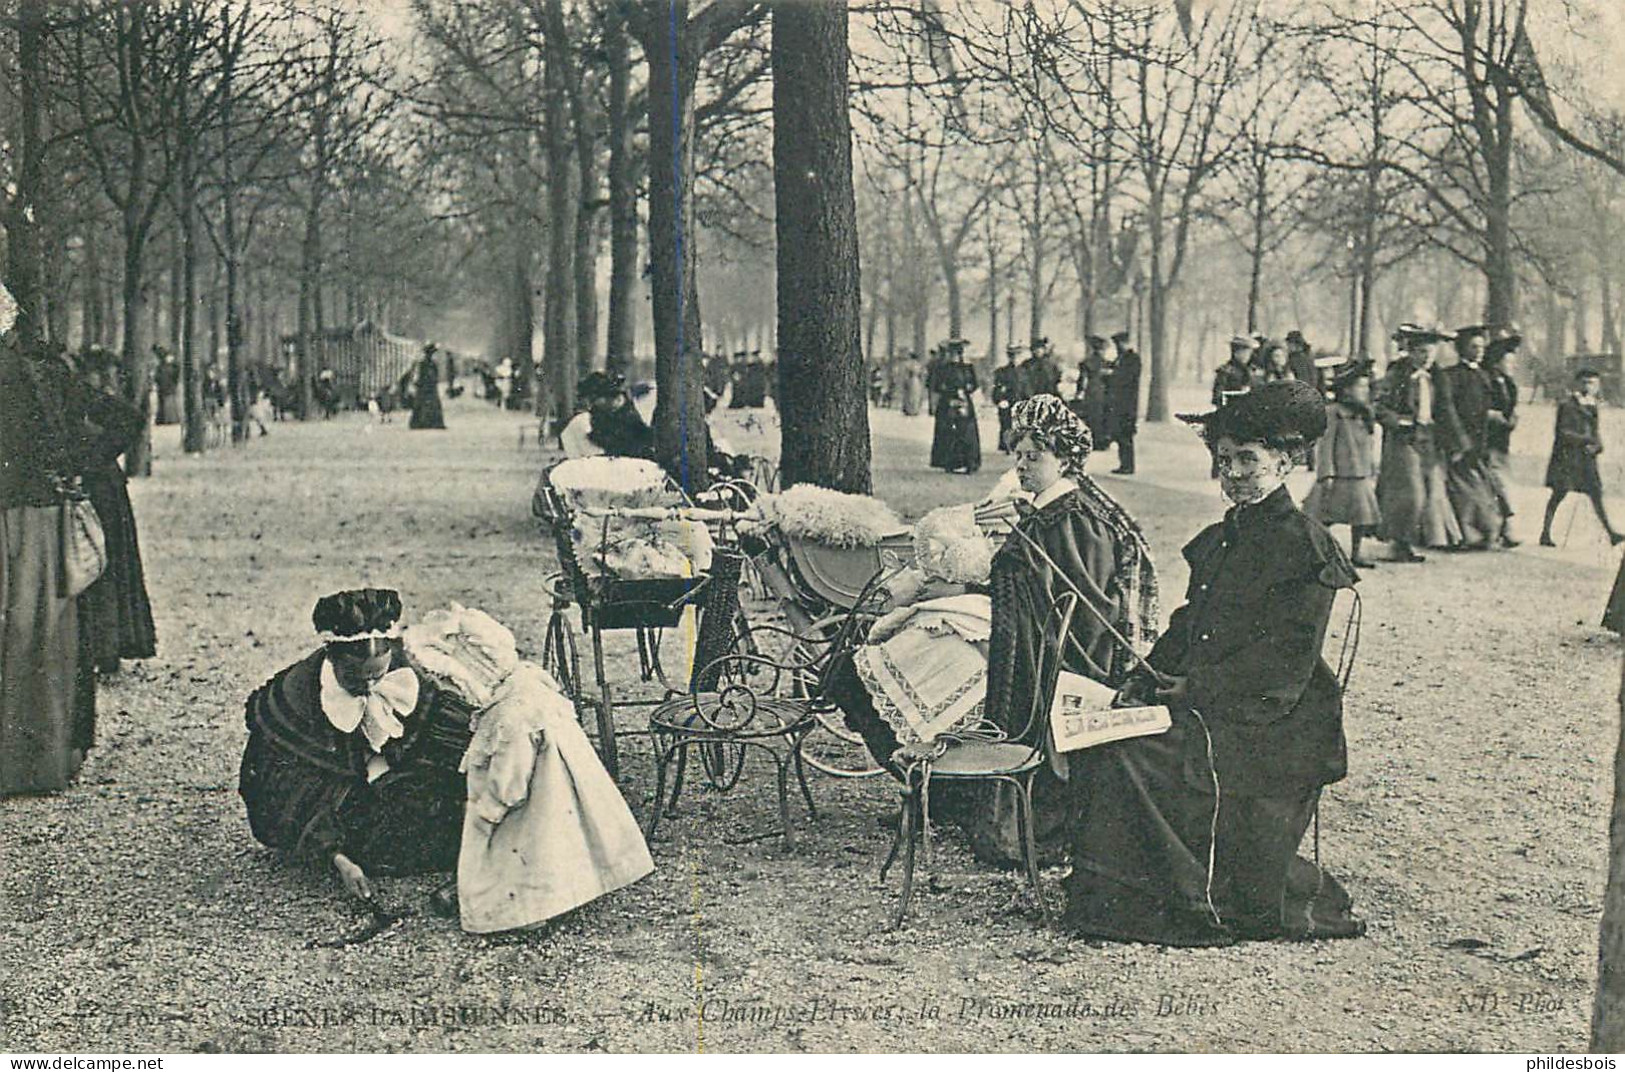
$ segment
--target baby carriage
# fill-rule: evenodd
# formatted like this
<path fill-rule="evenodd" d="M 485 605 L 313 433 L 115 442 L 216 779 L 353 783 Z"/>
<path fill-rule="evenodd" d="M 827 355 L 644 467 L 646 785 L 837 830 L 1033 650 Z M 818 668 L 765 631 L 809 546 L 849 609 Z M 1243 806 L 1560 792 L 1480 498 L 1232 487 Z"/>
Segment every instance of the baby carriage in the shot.
<path fill-rule="evenodd" d="M 636 459 L 603 456 L 562 461 L 544 473 L 533 500 L 533 509 L 554 540 L 560 571 L 549 580 L 553 605 L 545 635 L 543 665 L 557 678 L 583 715 L 594 712 L 598 749 L 611 776 L 618 776 L 616 707 L 653 705 L 686 688 L 686 681 L 671 682 L 661 660 L 661 633 L 682 623 L 686 609 L 693 607 L 699 615 L 693 665 L 703 665 L 738 643 L 743 627 L 736 594 L 742 558 L 734 545 L 726 511 L 699 510 L 655 463 Z M 618 697 L 607 676 L 603 633 L 628 629 L 636 635 L 640 681 L 659 685 L 660 696 L 640 699 Z M 589 693 L 582 677 L 575 635 L 567 613 L 572 605 L 578 608 L 582 632 L 591 637 L 596 691 Z M 715 536 L 705 522 L 716 525 Z"/>

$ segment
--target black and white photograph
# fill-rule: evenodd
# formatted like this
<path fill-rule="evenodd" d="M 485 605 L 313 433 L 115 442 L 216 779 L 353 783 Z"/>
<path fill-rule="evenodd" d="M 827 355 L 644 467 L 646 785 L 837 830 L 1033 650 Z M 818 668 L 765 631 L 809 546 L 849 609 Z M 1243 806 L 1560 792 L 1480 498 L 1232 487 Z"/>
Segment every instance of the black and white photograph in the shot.
<path fill-rule="evenodd" d="M 1616 0 L 0 0 L 0 1050 L 18 1067 L 196 1068 L 238 1055 L 844 1053 L 1335 1054 L 1510 1054 L 1534 1069 L 1608 1069 L 1625 1046 L 1625 340 L 1625 7 Z"/>

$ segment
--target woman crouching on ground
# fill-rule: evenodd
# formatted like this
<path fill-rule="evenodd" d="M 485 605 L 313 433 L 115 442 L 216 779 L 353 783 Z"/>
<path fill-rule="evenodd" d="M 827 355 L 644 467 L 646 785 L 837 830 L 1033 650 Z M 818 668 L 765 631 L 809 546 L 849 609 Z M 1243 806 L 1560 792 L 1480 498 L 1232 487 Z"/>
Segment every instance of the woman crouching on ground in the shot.
<path fill-rule="evenodd" d="M 324 646 L 279 673 L 250 696 L 245 710 L 249 736 L 240 769 L 240 790 L 256 840 L 319 866 L 331 867 L 350 895 L 369 901 L 374 897 L 373 876 L 450 871 L 457 865 L 467 787 L 458 765 L 469 742 L 469 709 L 454 696 L 423 682 L 406 661 L 398 640 L 399 594 L 391 590 L 370 588 L 342 592 L 319 599 L 312 618 Z"/>
<path fill-rule="evenodd" d="M 1230 406 L 1195 419 L 1216 459 L 1225 496 L 1235 504 L 1222 521 L 1203 530 L 1183 550 L 1191 569 L 1187 599 L 1147 659 L 1157 674 L 1140 669 L 1122 690 L 1120 703 L 1165 703 L 1172 713 L 1173 727 L 1162 735 L 1129 739 L 1073 754 L 1073 776 L 1084 799 L 1074 835 L 1065 924 L 1078 935 L 1173 945 L 1219 945 L 1239 939 L 1351 937 L 1364 932 L 1338 882 L 1295 854 L 1326 786 L 1347 773 L 1340 683 L 1320 655 L 1335 596 L 1358 579 L 1346 556 L 1325 528 L 1297 510 L 1284 484 L 1286 475 L 1326 428 L 1325 406 L 1315 390 L 1294 380 L 1262 385 Z"/>

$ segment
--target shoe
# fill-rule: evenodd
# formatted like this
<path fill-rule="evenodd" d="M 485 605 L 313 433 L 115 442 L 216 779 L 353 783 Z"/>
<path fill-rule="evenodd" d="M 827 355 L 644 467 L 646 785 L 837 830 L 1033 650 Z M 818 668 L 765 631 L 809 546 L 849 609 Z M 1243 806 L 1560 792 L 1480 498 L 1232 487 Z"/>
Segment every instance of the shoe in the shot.
<path fill-rule="evenodd" d="M 1356 567 L 1363 569 L 1372 569 L 1377 568 L 1378 564 L 1374 561 L 1369 560 L 1362 557 L 1353 557 L 1350 562 Z"/>
<path fill-rule="evenodd" d="M 1396 549 L 1394 559 L 1395 562 L 1404 563 L 1421 563 L 1426 561 L 1426 557 L 1414 551 L 1413 549 L 1408 547 L 1401 549 Z"/>
<path fill-rule="evenodd" d="M 456 918 L 459 913 L 459 909 L 456 880 L 452 880 L 433 892 L 429 898 L 429 908 L 434 915 L 444 918 Z"/>
<path fill-rule="evenodd" d="M 1492 546 L 1492 541 L 1488 537 L 1480 541 L 1464 544 L 1460 546 L 1460 550 L 1467 552 L 1482 552 L 1491 550 Z"/>
<path fill-rule="evenodd" d="M 1134 475 L 1135 470 L 1133 469 L 1116 468 L 1110 472 L 1115 475 Z"/>
<path fill-rule="evenodd" d="M 1551 547 L 1555 548 L 1557 546 L 1548 533 L 1543 533 L 1539 540 L 1539 545 L 1543 547 Z"/>
<path fill-rule="evenodd" d="M 1521 541 L 1515 539 L 1508 535 L 1503 533 L 1499 538 L 1500 547 L 1507 549 L 1515 548 L 1521 545 Z"/>
<path fill-rule="evenodd" d="M 1625 541 L 1625 535 L 1618 532 L 1610 532 L 1609 535 L 1610 546 L 1617 546 Z"/>

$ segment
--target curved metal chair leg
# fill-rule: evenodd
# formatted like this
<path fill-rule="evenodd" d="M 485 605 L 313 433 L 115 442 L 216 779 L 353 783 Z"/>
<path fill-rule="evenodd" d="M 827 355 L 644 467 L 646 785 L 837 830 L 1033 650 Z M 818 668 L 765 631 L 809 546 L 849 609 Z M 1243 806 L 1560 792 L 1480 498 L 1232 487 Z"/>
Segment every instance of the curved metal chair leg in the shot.
<path fill-rule="evenodd" d="M 678 736 L 674 745 L 676 753 L 676 773 L 669 803 L 666 807 L 666 814 L 675 817 L 677 813 L 677 805 L 684 783 L 688 753 L 688 740 Z"/>
<path fill-rule="evenodd" d="M 653 840 L 664 810 L 664 798 L 666 779 L 666 773 L 672 758 L 672 750 L 681 748 L 679 743 L 668 744 L 657 737 L 655 752 L 656 774 L 656 785 L 649 815 L 647 827 L 644 832 L 645 839 L 649 841 Z M 680 791 L 680 785 L 676 787 Z"/>
<path fill-rule="evenodd" d="M 806 775 L 802 752 L 802 747 L 807 734 L 804 732 L 796 737 L 792 753 L 795 772 L 808 810 L 810 819 L 816 820 L 818 815 Z"/>
<path fill-rule="evenodd" d="M 795 848 L 795 840 L 790 815 L 788 786 L 789 776 L 789 762 L 787 758 L 781 757 L 771 749 L 766 749 L 772 754 L 776 764 L 778 799 L 785 849 L 793 852 Z"/>
<path fill-rule="evenodd" d="M 900 791 L 900 801 L 898 823 L 888 854 L 880 870 L 880 878 L 883 883 L 886 879 L 890 868 L 897 859 L 907 831 L 907 819 L 913 803 L 907 789 Z"/>
<path fill-rule="evenodd" d="M 595 620 L 592 629 L 596 678 L 602 699 L 598 711 L 599 735 L 599 748 L 606 770 L 612 778 L 618 781 L 619 775 L 618 752 L 612 695 L 606 672 L 602 631 Z"/>
<path fill-rule="evenodd" d="M 1035 818 L 1033 812 L 1031 789 L 1032 780 L 1029 776 L 1016 782 L 1017 794 L 1018 823 L 1021 827 L 1024 861 L 1036 904 L 1041 918 L 1047 918 L 1048 912 L 1042 889 L 1035 832 Z"/>
<path fill-rule="evenodd" d="M 903 870 L 902 889 L 896 913 L 892 923 L 892 930 L 899 929 L 905 920 L 913 889 L 915 862 L 915 837 L 914 802 L 912 798 L 904 804 L 904 814 L 901 824 L 903 843 Z"/>

